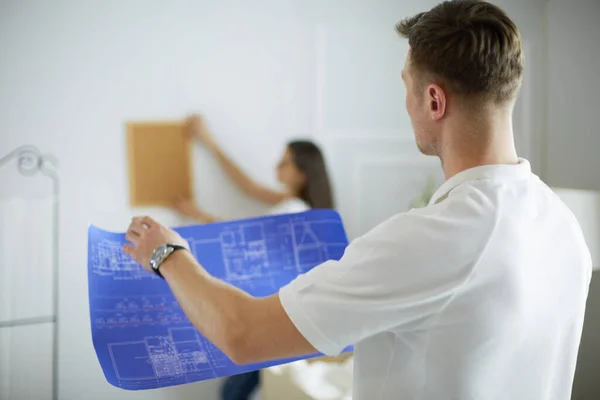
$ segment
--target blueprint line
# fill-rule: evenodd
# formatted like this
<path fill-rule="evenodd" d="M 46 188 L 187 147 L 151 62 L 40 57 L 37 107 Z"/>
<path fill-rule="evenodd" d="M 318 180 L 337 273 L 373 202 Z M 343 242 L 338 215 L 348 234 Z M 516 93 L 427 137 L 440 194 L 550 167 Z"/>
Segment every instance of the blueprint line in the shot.
<path fill-rule="evenodd" d="M 183 384 L 232 375 L 292 361 L 307 357 L 273 361 L 249 365 L 236 365 L 222 352 L 195 329 L 177 302 L 165 281 L 145 270 L 121 251 L 125 241 L 124 234 L 105 231 L 91 225 L 88 234 L 88 278 L 92 340 L 102 370 L 108 382 L 115 386 L 129 390 L 143 390 Z M 330 210 L 313 210 L 303 213 L 265 217 L 205 225 L 175 228 L 187 241 L 194 256 L 210 274 L 231 284 L 257 297 L 270 296 L 299 275 L 328 260 L 340 260 L 348 242 L 342 222 L 338 214 Z"/>

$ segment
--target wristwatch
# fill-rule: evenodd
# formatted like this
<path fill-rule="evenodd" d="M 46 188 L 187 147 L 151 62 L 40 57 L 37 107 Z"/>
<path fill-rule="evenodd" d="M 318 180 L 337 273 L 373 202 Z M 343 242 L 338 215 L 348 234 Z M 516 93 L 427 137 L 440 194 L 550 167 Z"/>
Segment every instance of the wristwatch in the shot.
<path fill-rule="evenodd" d="M 160 272 L 159 268 L 171 254 L 178 250 L 186 250 L 188 249 L 184 246 L 176 244 L 169 243 L 158 246 L 151 256 L 149 263 L 154 272 L 159 276 L 164 279 L 164 278 Z"/>

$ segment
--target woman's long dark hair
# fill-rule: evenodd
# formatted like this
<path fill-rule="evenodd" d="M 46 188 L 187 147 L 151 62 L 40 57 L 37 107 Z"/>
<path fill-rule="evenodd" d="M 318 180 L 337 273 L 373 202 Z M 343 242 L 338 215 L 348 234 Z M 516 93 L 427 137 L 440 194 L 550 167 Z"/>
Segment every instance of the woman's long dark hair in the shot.
<path fill-rule="evenodd" d="M 295 163 L 298 169 L 306 175 L 306 183 L 303 189 L 299 192 L 299 197 L 308 204 L 311 208 L 320 209 L 334 209 L 334 204 L 333 197 L 329 178 L 323 155 L 321 151 L 317 145 L 310 141 L 302 140 L 288 142 L 288 148 L 291 152 Z"/>

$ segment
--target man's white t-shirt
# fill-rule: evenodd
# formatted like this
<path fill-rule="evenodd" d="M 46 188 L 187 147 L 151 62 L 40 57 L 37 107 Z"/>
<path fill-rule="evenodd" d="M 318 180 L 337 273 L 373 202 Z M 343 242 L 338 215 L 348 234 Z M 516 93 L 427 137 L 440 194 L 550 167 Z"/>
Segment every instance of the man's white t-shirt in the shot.
<path fill-rule="evenodd" d="M 591 257 L 576 219 L 547 186 L 535 176 L 525 159 L 517 165 L 484 166 L 464 171 L 445 182 L 426 207 L 397 215 L 351 243 L 340 261 L 330 261 L 301 276 L 280 290 L 281 303 L 296 327 L 316 349 L 327 355 L 338 355 L 347 345 L 355 344 L 353 400 L 403 399 L 486 400 L 524 400 L 569 399 L 584 317 L 584 311 L 591 274 Z"/>

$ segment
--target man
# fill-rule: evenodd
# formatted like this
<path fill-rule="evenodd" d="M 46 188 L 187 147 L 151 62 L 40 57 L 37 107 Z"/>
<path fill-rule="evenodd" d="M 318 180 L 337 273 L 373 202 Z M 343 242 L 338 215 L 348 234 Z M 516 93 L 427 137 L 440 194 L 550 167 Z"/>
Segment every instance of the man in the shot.
<path fill-rule="evenodd" d="M 500 8 L 480 0 L 449 1 L 397 24 L 397 31 L 410 42 L 410 51 L 402 74 L 407 90 L 406 107 L 413 124 L 417 145 L 424 154 L 440 157 L 447 180 L 434 195 L 429 206 L 396 215 L 349 245 L 342 260 L 325 262 L 267 298 L 257 299 L 208 275 L 186 250 L 173 252 L 159 268 L 193 325 L 236 362 L 245 363 L 302 355 L 317 351 L 336 356 L 346 345 L 355 344 L 354 399 L 507 399 L 516 400 L 569 399 L 579 344 L 591 271 L 591 258 L 580 229 L 572 214 L 533 173 L 527 160 L 517 158 L 512 132 L 512 112 L 522 80 L 524 61 L 521 38 L 517 27 Z M 124 250 L 149 270 L 149 259 L 158 246 L 167 243 L 185 244 L 177 234 L 147 217 L 132 220 Z"/>

